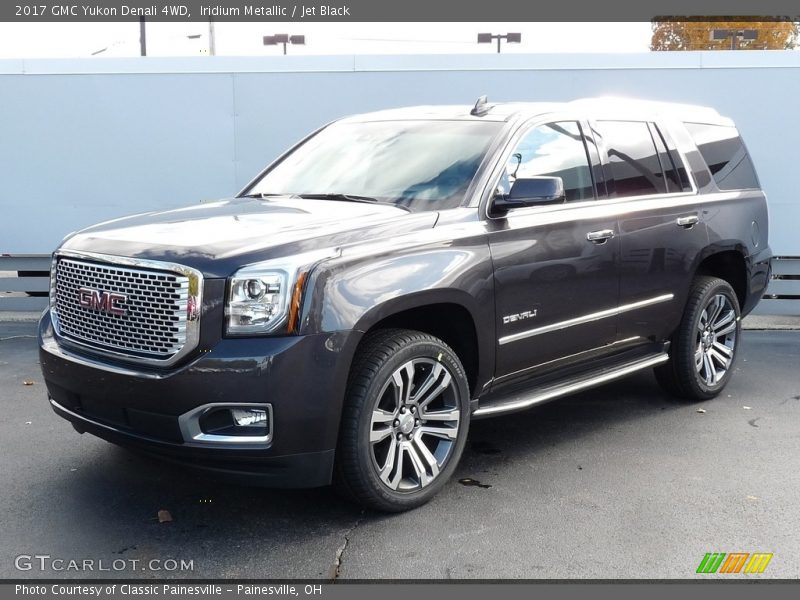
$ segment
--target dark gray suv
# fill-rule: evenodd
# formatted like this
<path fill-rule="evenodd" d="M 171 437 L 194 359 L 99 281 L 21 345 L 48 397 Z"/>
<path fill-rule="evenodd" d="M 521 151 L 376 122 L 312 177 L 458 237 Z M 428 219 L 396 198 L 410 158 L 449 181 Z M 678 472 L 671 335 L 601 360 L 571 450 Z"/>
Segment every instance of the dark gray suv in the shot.
<path fill-rule="evenodd" d="M 731 378 L 740 339 L 740 319 L 758 303 L 770 276 L 767 205 L 748 153 L 733 123 L 708 108 L 607 99 L 554 104 L 490 104 L 484 99 L 472 106 L 408 108 L 341 119 L 311 134 L 272 163 L 235 198 L 106 222 L 69 236 L 53 254 L 50 306 L 40 321 L 41 363 L 52 408 L 82 432 L 248 483 L 304 488 L 334 483 L 357 501 L 380 510 L 401 511 L 428 501 L 447 481 L 461 456 L 471 419 L 520 410 L 651 367 L 661 385 L 674 396 L 697 401 L 716 397 Z"/>

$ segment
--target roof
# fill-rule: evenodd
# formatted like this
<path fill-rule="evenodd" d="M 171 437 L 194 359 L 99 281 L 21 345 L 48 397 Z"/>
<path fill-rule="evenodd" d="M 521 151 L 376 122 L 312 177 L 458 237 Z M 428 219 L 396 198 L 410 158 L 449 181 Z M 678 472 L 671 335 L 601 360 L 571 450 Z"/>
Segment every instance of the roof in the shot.
<path fill-rule="evenodd" d="M 579 99 L 567 102 L 488 102 L 486 111 L 479 115 L 470 114 L 474 105 L 436 105 L 416 106 L 385 110 L 351 116 L 344 120 L 355 122 L 390 120 L 468 120 L 501 122 L 521 118 L 526 118 L 553 113 L 566 112 L 574 113 L 592 119 L 617 119 L 652 120 L 665 117 L 674 118 L 679 120 L 723 124 L 733 124 L 730 120 L 722 116 L 713 108 L 695 105 L 617 97 L 596 97 Z"/>

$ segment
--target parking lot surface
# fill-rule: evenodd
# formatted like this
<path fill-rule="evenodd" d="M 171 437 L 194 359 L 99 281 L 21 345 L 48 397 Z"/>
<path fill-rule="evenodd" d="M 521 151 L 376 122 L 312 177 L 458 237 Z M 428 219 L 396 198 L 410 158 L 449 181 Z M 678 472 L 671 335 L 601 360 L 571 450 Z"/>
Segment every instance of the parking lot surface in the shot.
<path fill-rule="evenodd" d="M 573 578 L 800 577 L 800 331 L 745 331 L 734 379 L 718 399 L 698 404 L 681 403 L 663 394 L 649 372 L 519 414 L 473 423 L 467 449 L 455 477 L 432 503 L 408 514 L 386 515 L 360 511 L 328 490 L 278 491 L 221 484 L 158 461 L 142 458 L 88 435 L 81 436 L 50 410 L 37 361 L 34 322 L 0 322 L 0 473 L 0 578 L 125 577 L 373 579 L 520 578 Z M 763 575 L 694 575 L 706 552 L 770 552 L 775 555 Z M 107 571 L 53 569 L 50 559 L 93 560 Z M 30 570 L 18 571 L 19 555 L 50 555 L 45 570 L 33 559 Z M 164 570 L 174 566 L 168 559 L 191 561 L 191 569 Z M 172 521 L 159 523 L 158 511 L 168 511 Z"/>

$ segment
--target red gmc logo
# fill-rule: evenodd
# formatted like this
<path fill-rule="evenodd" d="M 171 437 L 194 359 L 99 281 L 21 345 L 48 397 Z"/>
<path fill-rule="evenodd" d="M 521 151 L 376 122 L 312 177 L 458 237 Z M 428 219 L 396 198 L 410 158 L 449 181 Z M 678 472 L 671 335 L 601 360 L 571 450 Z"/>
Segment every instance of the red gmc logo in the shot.
<path fill-rule="evenodd" d="M 81 307 L 118 316 L 122 316 L 126 314 L 126 309 L 120 305 L 127 301 L 127 296 L 123 294 L 107 292 L 89 288 L 79 288 L 79 303 Z"/>

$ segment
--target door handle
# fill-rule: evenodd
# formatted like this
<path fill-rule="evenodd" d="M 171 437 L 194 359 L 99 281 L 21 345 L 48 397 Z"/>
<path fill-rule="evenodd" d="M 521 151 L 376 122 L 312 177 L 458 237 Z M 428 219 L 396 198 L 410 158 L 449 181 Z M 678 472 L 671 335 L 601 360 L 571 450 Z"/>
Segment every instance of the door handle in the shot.
<path fill-rule="evenodd" d="M 586 238 L 589 241 L 595 244 L 604 244 L 610 239 L 614 237 L 614 231 L 610 229 L 606 229 L 604 230 L 600 230 L 587 233 Z"/>
<path fill-rule="evenodd" d="M 690 229 L 699 222 L 699 217 L 696 215 L 687 216 L 676 218 L 676 225 L 686 229 Z"/>

